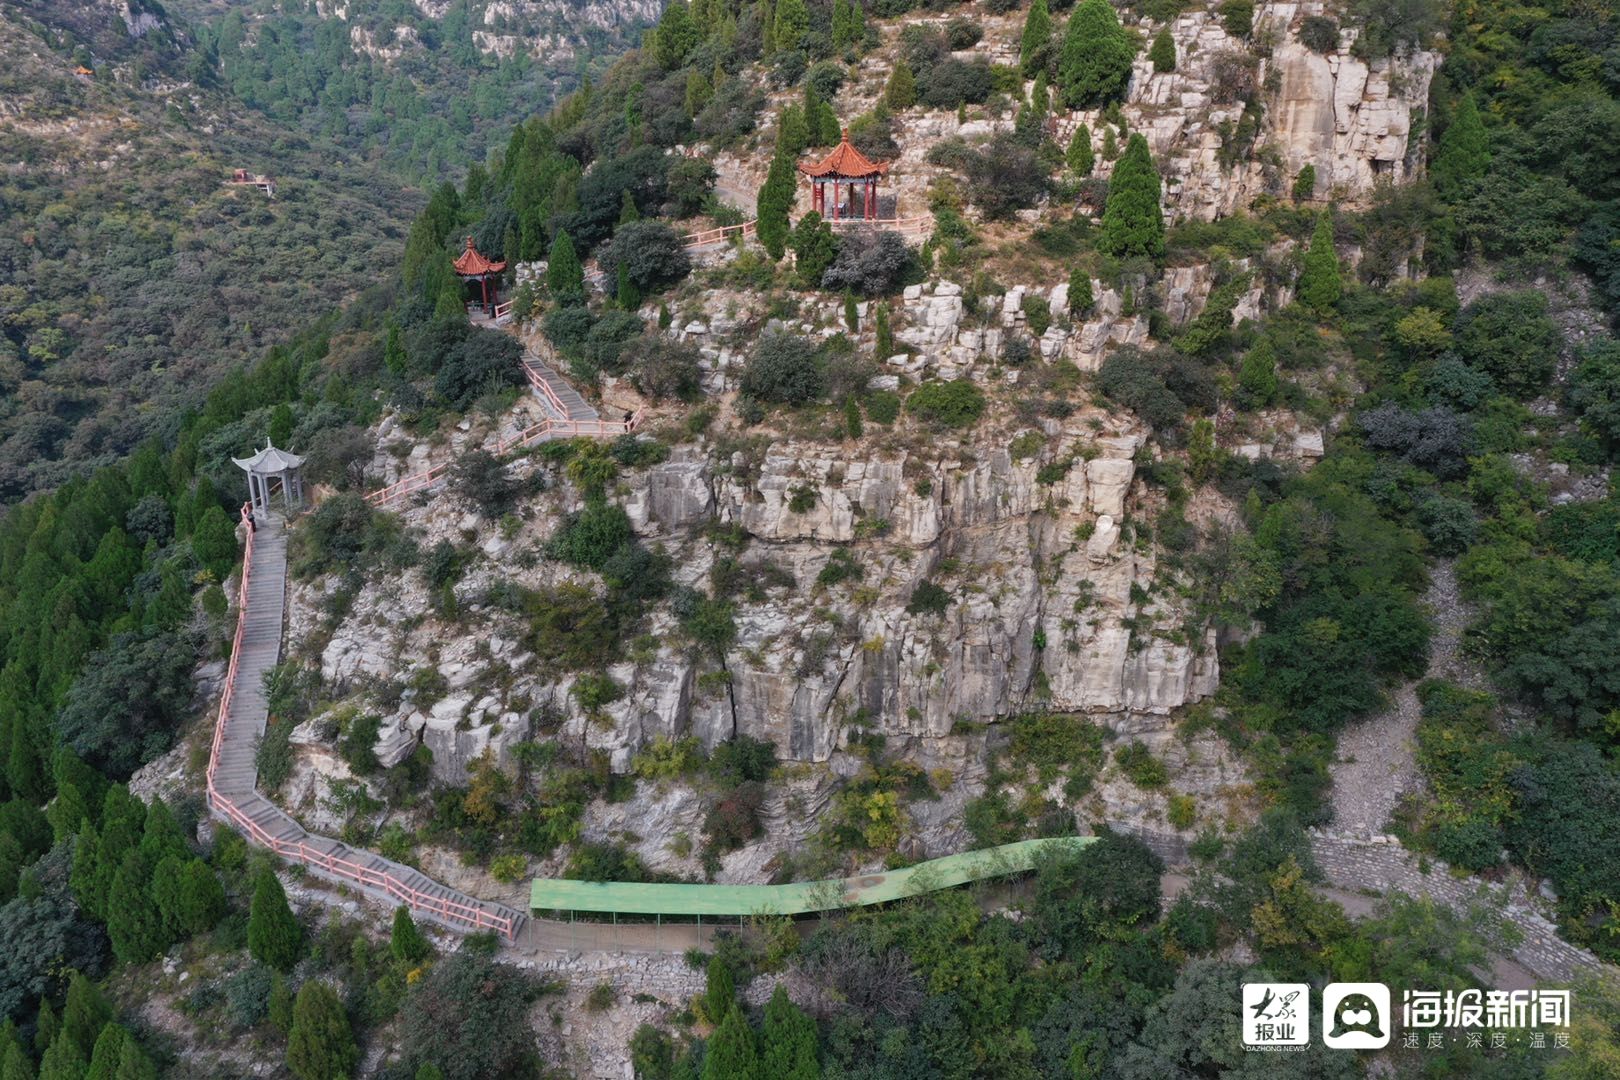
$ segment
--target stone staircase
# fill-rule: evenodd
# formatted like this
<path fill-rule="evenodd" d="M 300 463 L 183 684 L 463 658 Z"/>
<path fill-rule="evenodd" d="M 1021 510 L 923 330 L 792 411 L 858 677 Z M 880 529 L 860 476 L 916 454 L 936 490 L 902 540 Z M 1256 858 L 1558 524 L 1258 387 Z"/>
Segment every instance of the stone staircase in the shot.
<path fill-rule="evenodd" d="M 557 420 L 596 420 L 600 418 L 598 412 L 556 371 L 530 350 L 524 354 L 522 364 L 536 396 L 549 413 Z M 542 392 L 536 384 L 544 384 L 549 393 Z"/>

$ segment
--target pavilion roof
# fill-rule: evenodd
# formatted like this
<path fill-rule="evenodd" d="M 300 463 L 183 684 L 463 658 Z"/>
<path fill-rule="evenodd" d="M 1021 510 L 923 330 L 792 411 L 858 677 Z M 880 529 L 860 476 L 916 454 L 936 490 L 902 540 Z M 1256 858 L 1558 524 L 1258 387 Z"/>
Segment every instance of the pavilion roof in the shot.
<path fill-rule="evenodd" d="M 811 177 L 862 178 L 887 175 L 890 167 L 890 162 L 875 162 L 869 159 L 850 143 L 849 130 L 846 126 L 843 130 L 840 144 L 818 164 L 798 164 L 798 172 Z"/>
<path fill-rule="evenodd" d="M 476 249 L 472 238 L 467 236 L 465 250 L 453 263 L 453 270 L 457 275 L 468 277 L 503 271 L 507 265 L 505 261 L 492 261 L 481 255 Z"/>
<path fill-rule="evenodd" d="M 299 468 L 303 463 L 304 458 L 273 447 L 268 441 L 266 447 L 259 450 L 249 458 L 232 460 L 247 472 L 263 475 L 277 475 L 285 471 Z"/>

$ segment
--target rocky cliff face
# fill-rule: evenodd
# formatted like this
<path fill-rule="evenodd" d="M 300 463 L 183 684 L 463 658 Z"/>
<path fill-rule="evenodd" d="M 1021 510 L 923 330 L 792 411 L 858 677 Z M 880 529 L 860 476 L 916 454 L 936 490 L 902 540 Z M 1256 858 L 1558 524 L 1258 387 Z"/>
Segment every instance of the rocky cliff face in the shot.
<path fill-rule="evenodd" d="M 527 738 L 536 708 L 561 716 L 563 731 L 610 752 L 617 769 L 653 737 L 695 735 L 708 745 L 741 733 L 769 740 L 787 760 L 824 761 L 857 729 L 927 739 L 1031 709 L 1093 713 L 1119 729 L 1211 694 L 1219 675 L 1211 636 L 1190 622 L 1153 547 L 1133 532 L 1154 513 L 1154 499 L 1135 482 L 1134 456 L 1142 439 L 1119 421 L 1088 411 L 1039 428 L 907 446 L 897 440 L 844 450 L 784 438 L 756 456 L 691 445 L 628 479 L 622 500 L 639 535 L 673 554 L 679 581 L 703 585 L 718 555 L 702 531 L 717 525 L 744 534 L 743 574 L 765 587 L 737 600 L 738 641 L 719 659 L 700 654 L 682 640 L 670 615 L 657 615 L 648 627 L 652 645 L 606 669 L 626 692 L 605 709 L 609 723 L 589 723 L 568 693 L 573 680 L 541 675 L 523 644 L 524 627 L 483 602 L 491 586 L 504 579 L 539 588 L 580 575 L 532 556 L 572 503 L 565 486 L 547 496 L 515 535 L 504 536 L 451 494 L 403 512 L 424 542 L 481 540 L 482 556 L 457 588 L 462 625 L 448 626 L 433 616 L 427 587 L 416 574 L 367 581 L 346 617 L 320 634 L 327 583 L 294 587 L 289 640 L 319 642 L 322 677 L 332 688 L 357 689 L 376 682 L 434 687 L 393 694 L 378 750 L 386 761 L 398 761 L 421 739 L 432 749 L 437 774 L 458 781 L 477 754 Z M 946 590 L 944 613 L 907 610 L 912 594 L 926 580 Z M 831 565 L 858 567 L 831 585 Z"/>
<path fill-rule="evenodd" d="M 520 53 L 551 64 L 567 62 L 581 52 L 590 52 L 589 37 L 631 35 L 639 28 L 656 21 L 664 7 L 660 0 L 475 0 L 466 7 L 473 24 L 473 41 L 483 54 L 509 58 Z M 413 26 L 392 26 L 381 30 L 356 24 L 351 30 L 351 44 L 356 50 L 386 61 L 396 60 L 419 42 Z M 357 23 L 369 17 L 365 0 L 320 1 L 317 6 L 322 16 Z M 456 5 L 449 0 L 415 0 L 415 7 L 425 18 L 444 19 Z"/>

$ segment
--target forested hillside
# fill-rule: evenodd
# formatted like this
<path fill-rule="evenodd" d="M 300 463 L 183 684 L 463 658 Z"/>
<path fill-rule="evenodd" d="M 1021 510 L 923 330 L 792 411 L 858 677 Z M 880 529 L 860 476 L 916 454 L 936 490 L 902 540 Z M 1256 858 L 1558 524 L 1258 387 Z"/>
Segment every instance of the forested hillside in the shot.
<path fill-rule="evenodd" d="M 1620 21 L 1599 5 L 1361 0 L 1348 4 L 875 3 L 671 4 L 645 46 L 557 104 L 521 100 L 532 69 L 474 59 L 458 4 L 406 89 L 382 60 L 345 58 L 329 17 L 298 3 L 262 11 L 256 55 L 220 5 L 193 5 L 206 30 L 142 33 L 88 78 L 68 74 L 93 26 L 46 39 L 7 16 L 5 49 L 30 65 L 8 74 L 3 243 L 8 500 L 46 486 L 0 520 L 0 1076 L 375 1075 L 423 1080 L 632 1068 L 638 1077 L 1464 1077 L 1584 1080 L 1613 1072 L 1620 989 L 1582 982 L 1568 1048 L 1465 1044 L 1359 1053 L 1245 1054 L 1237 1037 L 1237 984 L 1263 977 L 1457 990 L 1516 977 L 1510 912 L 1330 887 L 1310 826 L 1332 830 L 1343 739 L 1413 692 L 1412 785 L 1385 829 L 1443 882 L 1508 883 L 1596 959 L 1620 959 L 1620 504 L 1611 477 L 1620 449 Z M 648 958 L 538 979 L 480 938 L 440 957 L 413 924 L 316 890 L 199 818 L 208 724 L 193 674 L 227 649 L 239 454 L 268 437 L 303 454 L 324 501 L 294 528 L 287 662 L 273 674 L 259 783 L 346 840 L 509 898 L 528 874 L 633 880 L 759 880 L 876 871 L 952 848 L 1095 830 L 1104 838 L 1001 892 L 955 891 L 799 928 L 762 916 L 647 992 Z M 606 411 L 641 410 L 641 431 L 618 441 L 556 440 L 504 463 L 488 451 L 531 419 L 515 334 L 472 326 L 450 261 L 470 235 L 484 254 L 532 265 L 509 285 L 521 333 Z M 1330 185 L 1335 131 L 1295 170 L 1273 58 L 1375 73 L 1385 106 L 1443 57 L 1396 150 L 1378 146 Z M 808 206 L 794 165 L 835 145 L 845 125 L 928 229 L 837 233 Z M 718 181 L 757 188 L 757 240 L 690 251 L 683 234 L 737 218 Z M 454 459 L 450 485 L 379 511 L 360 495 L 415 468 Z M 446 174 L 422 205 L 331 147 Z M 1425 680 L 1443 615 L 1461 623 L 1466 680 Z M 277 199 L 216 186 L 234 164 L 278 173 Z M 1462 584 L 1454 612 L 1425 603 L 1442 562 Z M 161 89 L 213 71 L 254 108 L 223 105 L 222 88 Z M 401 5 L 368 28 L 427 27 Z M 1133 831 L 1185 852 L 1174 872 Z M 463 97 L 449 76 L 475 62 L 482 71 Z"/>

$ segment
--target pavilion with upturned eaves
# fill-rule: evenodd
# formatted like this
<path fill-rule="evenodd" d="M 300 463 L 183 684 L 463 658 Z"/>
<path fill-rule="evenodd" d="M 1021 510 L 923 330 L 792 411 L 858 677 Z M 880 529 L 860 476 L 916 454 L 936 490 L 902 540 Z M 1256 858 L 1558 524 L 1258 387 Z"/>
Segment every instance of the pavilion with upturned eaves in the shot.
<path fill-rule="evenodd" d="M 874 220 L 878 218 L 878 185 L 888 174 L 891 163 L 871 161 L 850 143 L 849 130 L 845 127 L 839 145 L 820 162 L 812 164 L 799 163 L 798 170 L 809 178 L 812 185 L 812 209 L 829 220 L 859 219 Z M 831 211 L 829 215 L 826 191 L 829 185 L 832 189 Z"/>
<path fill-rule="evenodd" d="M 472 237 L 466 237 L 464 252 L 453 262 L 453 271 L 465 284 L 479 283 L 480 306 L 486 314 L 493 316 L 498 299 L 499 276 L 505 270 L 507 263 L 503 260 L 490 260 L 477 251 Z"/>

